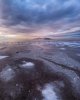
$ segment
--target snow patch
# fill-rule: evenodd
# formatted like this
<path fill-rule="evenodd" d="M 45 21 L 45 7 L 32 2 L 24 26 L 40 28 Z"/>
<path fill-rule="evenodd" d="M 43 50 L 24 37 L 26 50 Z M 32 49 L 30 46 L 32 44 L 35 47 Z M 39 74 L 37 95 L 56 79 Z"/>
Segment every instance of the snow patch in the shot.
<path fill-rule="evenodd" d="M 30 62 L 23 61 L 23 64 L 20 66 L 23 68 L 34 68 L 34 63 Z"/>
<path fill-rule="evenodd" d="M 0 56 L 0 60 L 8 57 L 9 56 Z"/>
<path fill-rule="evenodd" d="M 50 84 L 46 84 L 43 90 L 42 89 L 42 94 L 44 98 L 43 100 L 58 100 L 58 98 L 55 91 L 54 92 L 54 87 Z"/>
<path fill-rule="evenodd" d="M 14 78 L 15 74 L 15 72 L 13 71 L 14 70 L 9 67 L 7 67 L 3 69 L 1 73 L 0 71 L 0 78 L 4 81 L 9 81 Z"/>

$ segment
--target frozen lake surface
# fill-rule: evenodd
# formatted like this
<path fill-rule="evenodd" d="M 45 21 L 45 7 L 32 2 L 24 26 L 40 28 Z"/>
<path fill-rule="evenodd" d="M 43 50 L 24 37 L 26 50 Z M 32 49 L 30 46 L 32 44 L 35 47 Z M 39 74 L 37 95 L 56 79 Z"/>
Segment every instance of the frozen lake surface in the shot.
<path fill-rule="evenodd" d="M 69 42 L 63 41 L 54 41 L 46 42 L 31 42 L 26 44 L 22 43 L 19 45 L 17 44 L 13 46 L 8 46 L 8 48 L 4 48 L 0 50 L 0 100 L 80 100 L 80 42 L 78 41 L 67 41 Z M 7 56 L 2 56 L 4 55 L 9 55 Z"/>

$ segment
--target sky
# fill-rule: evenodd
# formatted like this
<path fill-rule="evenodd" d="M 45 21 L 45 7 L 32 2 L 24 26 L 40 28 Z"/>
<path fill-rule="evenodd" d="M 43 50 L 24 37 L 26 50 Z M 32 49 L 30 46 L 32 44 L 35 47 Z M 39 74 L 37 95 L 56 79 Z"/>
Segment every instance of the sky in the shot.
<path fill-rule="evenodd" d="M 10 38 L 14 37 L 15 38 L 16 36 L 21 37 L 27 38 L 36 37 L 47 37 L 51 35 L 58 34 L 71 34 L 69 33 L 80 31 L 80 0 L 0 0 L 0 36 L 1 38 L 5 37 Z"/>

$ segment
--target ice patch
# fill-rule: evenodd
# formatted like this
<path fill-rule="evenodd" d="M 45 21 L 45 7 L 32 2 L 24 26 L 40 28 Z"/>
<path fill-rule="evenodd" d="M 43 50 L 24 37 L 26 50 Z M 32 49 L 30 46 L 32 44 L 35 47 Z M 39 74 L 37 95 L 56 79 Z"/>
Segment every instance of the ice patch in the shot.
<path fill-rule="evenodd" d="M 42 89 L 42 94 L 44 98 L 43 100 L 58 100 L 58 98 L 54 90 L 54 88 L 51 84 L 47 84 L 43 90 Z"/>
<path fill-rule="evenodd" d="M 0 56 L 0 60 L 8 57 L 9 56 Z"/>
<path fill-rule="evenodd" d="M 7 67 L 3 69 L 1 73 L 0 71 L 0 78 L 4 81 L 8 81 L 12 79 L 13 77 L 14 79 L 15 73 L 16 72 L 12 71 L 14 70 L 9 67 Z"/>
<path fill-rule="evenodd" d="M 57 46 L 58 47 L 62 47 L 66 46 L 75 48 L 76 47 L 80 47 L 80 42 L 74 42 L 76 41 L 72 42 L 66 42 L 60 41 L 62 42 L 58 41 L 60 42 L 46 42 L 46 44 L 51 45 Z"/>
<path fill-rule="evenodd" d="M 62 46 L 75 47 L 80 47 L 80 42 L 57 42 L 54 44 L 57 44 L 58 46 Z"/>
<path fill-rule="evenodd" d="M 77 61 L 69 57 L 66 53 L 60 52 L 56 52 L 50 59 L 48 56 L 48 60 L 49 58 L 50 60 L 55 62 L 59 64 L 65 65 L 65 69 L 67 66 L 75 69 L 79 69 L 80 71 L 80 66 L 79 68 L 80 64 L 78 61 Z"/>
<path fill-rule="evenodd" d="M 23 64 L 20 66 L 23 68 L 34 68 L 34 63 L 30 62 L 23 61 Z"/>

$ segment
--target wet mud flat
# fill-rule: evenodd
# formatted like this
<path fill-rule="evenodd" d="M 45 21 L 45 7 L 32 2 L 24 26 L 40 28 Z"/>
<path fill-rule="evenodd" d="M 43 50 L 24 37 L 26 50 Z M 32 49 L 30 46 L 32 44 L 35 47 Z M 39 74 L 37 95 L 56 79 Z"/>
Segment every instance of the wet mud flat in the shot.
<path fill-rule="evenodd" d="M 62 51 L 57 48 L 54 51 L 54 46 L 52 49 L 52 46 L 48 48 L 42 45 L 41 46 L 37 46 L 34 42 L 34 44 L 30 44 L 27 46 L 19 46 L 15 48 L 17 49 L 12 49 L 15 47 L 12 47 L 1 54 L 6 54 L 6 58 L 1 59 L 0 62 L 0 100 L 80 100 L 80 63 L 73 59 L 69 57 L 66 53 Z M 11 51 L 12 50 L 14 51 Z M 50 52 L 52 53 L 49 53 Z"/>

